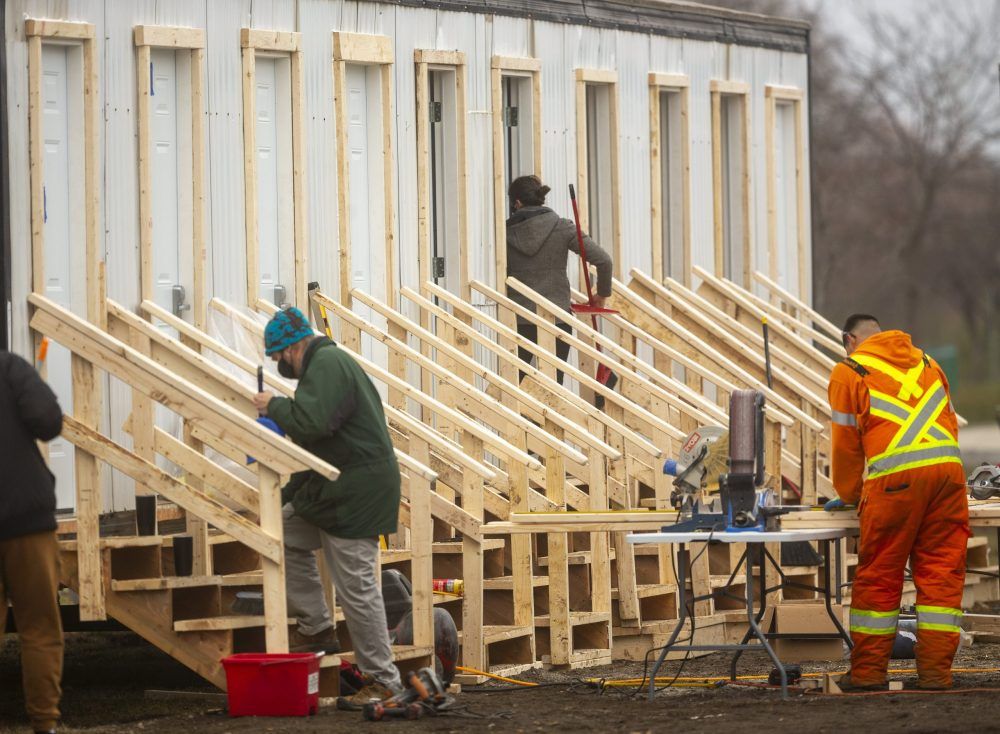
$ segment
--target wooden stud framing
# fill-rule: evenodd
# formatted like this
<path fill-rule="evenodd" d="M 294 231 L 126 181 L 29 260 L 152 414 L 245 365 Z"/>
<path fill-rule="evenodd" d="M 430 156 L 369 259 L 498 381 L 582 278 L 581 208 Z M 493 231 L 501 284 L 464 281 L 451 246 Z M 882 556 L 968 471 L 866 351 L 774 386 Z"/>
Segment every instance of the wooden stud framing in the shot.
<path fill-rule="evenodd" d="M 294 266 L 293 304 L 306 309 L 308 304 L 307 283 L 308 277 L 307 200 L 305 162 L 305 128 L 303 62 L 300 33 L 262 30 L 243 28 L 241 34 L 243 80 L 243 119 L 247 284 L 247 304 L 257 305 L 259 300 L 259 234 L 257 202 L 256 127 L 256 58 L 259 53 L 285 56 L 289 62 L 292 175 L 292 238 Z"/>
<path fill-rule="evenodd" d="M 690 81 L 688 75 L 655 73 L 651 72 L 649 76 L 650 112 L 651 215 L 652 253 L 652 276 L 660 281 L 669 273 L 663 258 L 663 230 L 664 220 L 667 215 L 662 206 L 662 168 L 664 153 L 661 149 L 661 94 L 675 94 L 679 97 L 681 125 L 681 153 L 682 243 L 683 251 L 681 280 L 686 284 L 690 283 L 690 273 L 692 261 L 691 248 L 691 194 L 690 171 L 690 122 L 689 115 L 690 93 Z"/>
<path fill-rule="evenodd" d="M 40 19 L 26 19 L 25 32 L 28 42 L 29 159 L 31 214 L 32 290 L 41 294 L 45 290 L 44 237 L 44 173 L 42 89 L 42 45 L 47 40 L 58 43 L 79 41 L 82 51 L 83 71 L 84 185 L 86 312 L 88 319 L 95 323 L 101 323 L 102 304 L 100 280 L 99 234 L 100 181 L 98 121 L 100 112 L 94 24 Z"/>
<path fill-rule="evenodd" d="M 493 134 L 494 239 L 496 274 L 496 282 L 501 284 L 507 273 L 506 250 L 506 231 L 505 224 L 507 217 L 504 160 L 503 77 L 507 71 L 530 77 L 533 91 L 532 123 L 534 175 L 542 176 L 541 84 L 540 76 L 541 64 L 539 59 L 493 56 L 491 62 L 491 87 Z"/>
<path fill-rule="evenodd" d="M 618 100 L 618 76 L 616 71 L 577 68 L 575 72 L 576 140 L 578 194 L 581 228 L 597 240 L 590 228 L 589 216 L 590 192 L 587 147 L 588 136 L 587 121 L 586 92 L 588 84 L 606 86 L 608 90 L 610 153 L 612 241 L 611 245 L 615 274 L 620 277 L 623 259 L 621 224 L 620 169 Z"/>
<path fill-rule="evenodd" d="M 135 27 L 138 135 L 140 268 L 140 291 L 143 299 L 153 300 L 153 231 L 152 212 L 153 206 L 152 175 L 150 75 L 148 71 L 153 47 L 186 50 L 190 53 L 191 67 L 191 153 L 192 175 L 192 229 L 191 233 L 193 294 L 192 318 L 196 326 L 204 329 L 206 308 L 204 265 L 206 253 L 205 233 L 204 144 L 204 61 L 205 33 L 203 29 L 140 25 Z"/>
<path fill-rule="evenodd" d="M 104 325 L 104 318 L 99 218 L 100 204 L 99 85 L 94 24 L 38 19 L 26 19 L 25 29 L 28 45 L 28 109 L 32 276 L 32 291 L 45 293 L 44 186 L 42 47 L 44 42 L 80 44 L 82 54 L 82 73 L 84 170 L 83 181 L 86 317 L 93 324 Z M 77 449 L 74 461 L 77 500 L 78 536 L 81 548 L 78 559 L 81 580 L 86 576 L 87 580 L 79 588 L 81 618 L 85 620 L 106 619 L 106 607 L 100 550 L 98 517 L 103 505 L 101 497 L 102 482 L 100 468 L 94 455 L 83 449 Z M 101 424 L 101 385 L 96 378 L 92 365 L 73 354 L 71 368 L 75 417 L 87 426 L 95 428 Z M 37 331 L 33 335 L 33 352 L 37 349 L 41 336 Z"/>
<path fill-rule="evenodd" d="M 394 303 L 396 299 L 396 261 L 394 223 L 394 156 L 392 142 L 392 130 L 395 123 L 392 110 L 392 66 L 394 62 L 391 40 L 387 37 L 334 31 L 333 36 L 333 70 L 338 162 L 338 208 L 340 263 L 340 301 L 349 307 L 352 303 L 350 204 L 350 169 L 347 138 L 348 128 L 348 110 L 346 68 L 348 63 L 380 67 L 382 141 L 383 145 L 383 179 L 385 254 L 385 291 L 388 302 Z M 353 336 L 345 342 L 352 345 Z"/>
<path fill-rule="evenodd" d="M 742 196 L 740 201 L 742 225 L 743 272 L 740 277 L 744 285 L 749 284 L 750 274 L 754 268 L 750 214 L 751 180 L 750 98 L 750 86 L 744 82 L 716 80 L 710 82 L 712 133 L 713 198 L 715 254 L 714 258 L 715 272 L 724 276 L 724 219 L 722 187 L 723 183 L 722 138 L 723 133 L 721 128 L 723 96 L 742 96 L 743 108 L 740 123 L 740 137 L 742 148 L 741 162 Z"/>
<path fill-rule="evenodd" d="M 777 130 L 777 105 L 781 103 L 790 104 L 793 109 L 795 150 L 795 168 L 796 254 L 798 261 L 798 292 L 803 295 L 808 293 L 809 282 L 807 265 L 811 265 L 808 248 L 808 228 L 805 221 L 806 193 L 805 131 L 803 125 L 803 95 L 802 89 L 767 85 L 765 89 L 765 111 L 766 149 L 769 274 L 772 279 L 778 279 L 777 244 L 777 173 L 775 155 L 775 137 Z M 749 281 L 743 284 L 748 287 Z"/>

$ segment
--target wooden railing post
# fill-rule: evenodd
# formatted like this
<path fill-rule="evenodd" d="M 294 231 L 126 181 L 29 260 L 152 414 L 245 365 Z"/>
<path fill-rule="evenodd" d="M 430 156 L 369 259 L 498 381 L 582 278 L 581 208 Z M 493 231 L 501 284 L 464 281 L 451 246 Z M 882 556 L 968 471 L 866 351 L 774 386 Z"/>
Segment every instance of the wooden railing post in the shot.
<path fill-rule="evenodd" d="M 268 535 L 281 541 L 280 560 L 276 561 L 262 556 L 266 648 L 269 653 L 283 653 L 288 651 L 288 628 L 283 537 L 282 511 L 280 495 L 281 489 L 280 477 L 272 468 L 261 465 L 259 475 L 260 528 Z"/>
<path fill-rule="evenodd" d="M 83 621 L 106 620 L 105 586 L 102 570 L 102 559 L 100 546 L 99 515 L 102 508 L 100 471 L 97 460 L 93 455 L 77 447 L 75 451 L 75 465 L 77 508 L 77 540 L 80 610 L 80 616 Z M 74 411 L 76 419 L 88 427 L 98 431 L 100 423 L 100 406 L 97 396 L 94 366 L 83 357 L 73 353 L 71 359 Z"/>

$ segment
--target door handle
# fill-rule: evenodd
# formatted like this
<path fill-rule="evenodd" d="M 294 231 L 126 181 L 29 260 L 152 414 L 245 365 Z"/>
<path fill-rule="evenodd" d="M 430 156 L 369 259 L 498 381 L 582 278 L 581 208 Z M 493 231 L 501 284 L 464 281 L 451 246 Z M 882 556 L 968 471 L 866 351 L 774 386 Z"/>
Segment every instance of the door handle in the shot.
<path fill-rule="evenodd" d="M 185 302 L 186 296 L 186 292 L 184 286 L 176 284 L 172 288 L 172 311 L 175 316 L 182 317 L 183 313 L 191 309 L 191 305 Z"/>
<path fill-rule="evenodd" d="M 273 303 L 280 308 L 283 309 L 289 306 L 290 304 L 286 302 L 287 294 L 287 290 L 284 285 L 276 284 L 273 288 Z"/>

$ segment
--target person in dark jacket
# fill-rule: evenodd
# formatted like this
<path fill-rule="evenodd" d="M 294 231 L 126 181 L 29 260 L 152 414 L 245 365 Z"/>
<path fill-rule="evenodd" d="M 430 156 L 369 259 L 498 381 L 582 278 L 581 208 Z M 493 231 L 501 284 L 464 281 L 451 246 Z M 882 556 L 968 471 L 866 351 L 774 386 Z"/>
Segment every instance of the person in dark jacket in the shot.
<path fill-rule="evenodd" d="M 377 580 L 379 550 L 378 535 L 396 533 L 401 493 L 401 478 L 378 391 L 354 359 L 327 337 L 316 336 L 302 312 L 293 307 L 278 312 L 265 327 L 265 353 L 278 363 L 279 374 L 299 381 L 293 398 L 277 397 L 266 391 L 255 396 L 256 409 L 276 422 L 294 442 L 340 470 L 340 476 L 333 482 L 310 470 L 294 474 L 282 491 L 287 594 L 290 613 L 298 619 L 298 628 L 291 634 L 290 647 L 293 651 L 339 651 L 335 629 L 323 592 L 314 552 L 322 547 L 355 650 L 358 668 L 368 677 L 367 685 L 353 697 L 338 699 L 340 708 L 359 708 L 369 700 L 389 697 L 401 689 L 400 675 L 393 662 L 382 595 Z"/>
<path fill-rule="evenodd" d="M 56 397 L 29 362 L 11 352 L 1 351 L 0 356 L 0 443 L 0 473 L 3 477 L 0 487 L 0 640 L 5 632 L 9 602 L 13 609 L 21 645 L 22 679 L 27 710 L 34 732 L 53 732 L 60 717 L 61 680 L 63 661 L 63 633 L 58 601 L 59 571 L 59 552 L 57 538 L 55 478 L 48 468 L 36 442 L 53 440 L 61 433 L 62 413 Z"/>
<path fill-rule="evenodd" d="M 546 196 L 550 189 L 536 175 L 520 176 L 511 183 L 508 193 L 514 211 L 506 223 L 507 257 L 507 274 L 517 279 L 549 300 L 570 312 L 571 302 L 567 266 L 570 252 L 580 255 L 575 223 L 560 216 L 544 205 Z M 593 305 L 603 307 L 607 298 L 612 294 L 612 257 L 588 235 L 583 235 L 587 259 L 597 270 L 596 292 Z M 517 328 L 520 335 L 534 342 L 538 341 L 537 327 L 518 316 Z M 508 288 L 508 295 L 512 300 L 534 312 L 534 304 L 526 297 Z M 568 358 L 569 344 L 560 339 L 556 344 L 557 356 L 565 362 Z M 519 348 L 519 358 L 530 364 L 533 358 L 528 350 Z M 567 322 L 557 321 L 556 326 L 569 334 L 572 330 Z M 558 370 L 557 379 L 562 383 L 563 373 Z"/>

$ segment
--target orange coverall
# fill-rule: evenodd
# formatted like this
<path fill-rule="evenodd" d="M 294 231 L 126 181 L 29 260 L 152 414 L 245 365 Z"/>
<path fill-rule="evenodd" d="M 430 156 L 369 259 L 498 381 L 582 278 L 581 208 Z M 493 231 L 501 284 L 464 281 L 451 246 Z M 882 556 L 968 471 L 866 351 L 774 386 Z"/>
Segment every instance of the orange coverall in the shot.
<path fill-rule="evenodd" d="M 952 686 L 951 666 L 959 641 L 967 543 L 969 532 L 965 481 L 957 441 L 958 429 L 945 375 L 937 364 L 914 347 L 908 334 L 896 330 L 881 332 L 866 339 L 848 359 L 834 367 L 829 386 L 829 399 L 832 410 L 832 481 L 843 502 L 857 505 L 860 522 L 859 560 L 852 592 L 850 627 L 853 643 L 851 681 L 857 685 L 884 685 L 896 630 L 905 568 L 908 560 L 917 589 L 918 627 L 916 653 L 919 687 L 944 688 Z"/>

